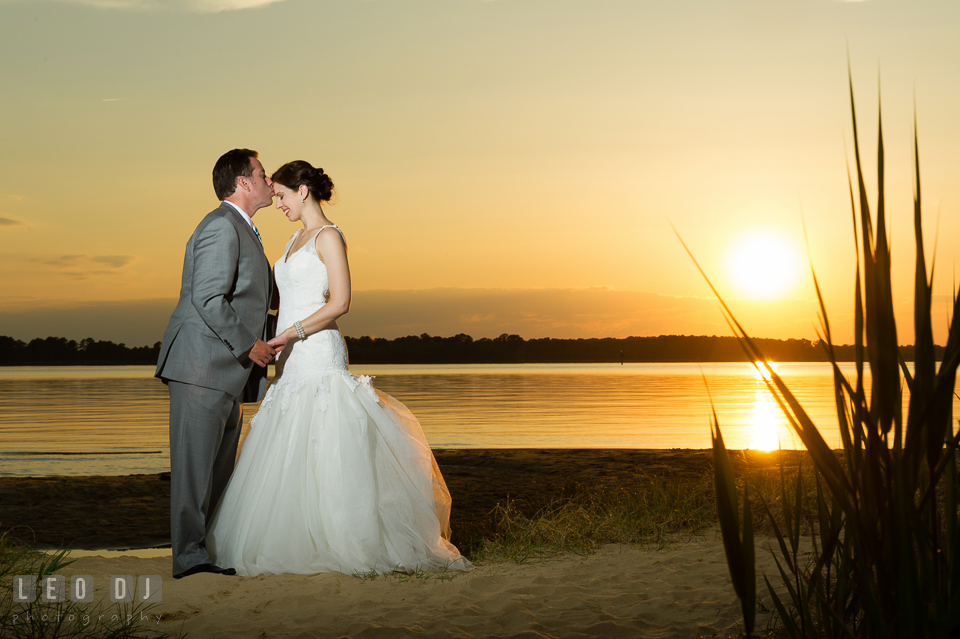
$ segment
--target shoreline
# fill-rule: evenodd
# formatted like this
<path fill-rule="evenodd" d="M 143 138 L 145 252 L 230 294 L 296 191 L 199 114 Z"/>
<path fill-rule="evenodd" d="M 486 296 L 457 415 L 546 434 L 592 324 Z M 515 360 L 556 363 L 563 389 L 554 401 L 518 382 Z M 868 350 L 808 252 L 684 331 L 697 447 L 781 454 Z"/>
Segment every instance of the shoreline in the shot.
<path fill-rule="evenodd" d="M 162 600 L 149 608 L 151 630 L 200 636 L 227 635 L 241 639 L 300 637 L 514 637 L 736 637 L 742 619 L 717 526 L 708 525 L 693 532 L 670 533 L 654 542 L 600 544 L 588 553 L 572 552 L 511 562 L 481 558 L 471 571 L 377 576 L 336 572 L 245 577 L 201 574 L 174 581 L 169 548 L 135 551 L 103 551 L 104 547 L 143 547 L 151 541 L 169 541 L 169 480 L 153 475 L 22 478 L 0 478 L 0 528 L 7 531 L 13 518 L 20 523 L 13 531 L 29 531 L 51 548 L 70 539 L 71 563 L 56 574 L 92 576 L 95 593 L 105 593 L 112 575 L 156 575 L 162 578 Z M 712 451 L 708 449 L 435 449 L 434 453 L 453 498 L 451 518 L 454 545 L 467 552 L 471 541 L 491 537 L 498 529 L 490 511 L 505 499 L 530 514 L 549 502 L 566 500 L 581 491 L 601 491 L 651 482 L 709 490 L 712 485 Z M 777 452 L 730 451 L 735 472 L 777 467 Z M 771 539 L 758 538 L 757 569 L 775 575 Z M 758 592 L 767 610 L 774 610 L 768 596 Z M 758 629 L 763 627 L 765 615 L 758 615 Z M 92 604 L 83 607 L 97 614 Z"/>
<path fill-rule="evenodd" d="M 530 514 L 552 502 L 569 498 L 584 489 L 601 489 L 645 476 L 670 482 L 701 479 L 712 471 L 712 452 L 708 449 L 437 449 L 433 451 L 453 499 L 451 518 L 452 542 L 459 547 L 495 533 L 494 507 L 508 500 L 521 511 Z M 143 475 L 26 477 L 0 477 L 0 531 L 40 549 L 115 550 L 164 547 L 170 544 L 169 503 L 170 485 L 168 472 Z M 776 464 L 777 452 L 731 451 L 735 468 L 747 462 L 760 466 Z"/>

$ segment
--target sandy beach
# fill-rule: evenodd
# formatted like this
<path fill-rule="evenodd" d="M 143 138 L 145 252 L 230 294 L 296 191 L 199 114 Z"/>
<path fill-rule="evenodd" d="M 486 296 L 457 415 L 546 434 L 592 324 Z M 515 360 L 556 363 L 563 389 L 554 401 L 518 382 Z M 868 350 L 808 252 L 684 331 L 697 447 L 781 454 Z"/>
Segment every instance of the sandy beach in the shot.
<path fill-rule="evenodd" d="M 185 631 L 194 637 L 284 638 L 289 637 L 499 637 L 552 638 L 603 637 L 607 638 L 735 636 L 741 611 L 731 586 L 719 538 L 712 532 L 688 539 L 677 539 L 665 548 L 608 545 L 587 556 L 570 555 L 532 564 L 480 564 L 469 573 L 411 578 L 398 575 L 368 579 L 333 572 L 310 576 L 231 577 L 203 574 L 173 581 L 168 557 L 82 557 L 60 573 L 93 575 L 96 589 L 103 589 L 110 574 L 163 576 L 163 601 L 146 610 L 151 619 L 138 622 L 169 632 Z M 758 552 L 758 569 L 774 571 L 768 552 Z M 760 630 L 766 616 L 758 616 Z"/>
<path fill-rule="evenodd" d="M 170 555 L 164 550 L 127 554 L 95 551 L 110 548 L 141 548 L 169 543 L 169 479 L 159 474 L 119 477 L 0 478 L 0 526 L 46 549 L 62 546 L 94 552 L 74 552 L 75 562 L 59 574 L 94 576 L 98 596 L 106 593 L 109 575 L 160 575 L 163 579 L 163 600 L 149 609 L 153 626 L 168 632 L 185 631 L 197 637 L 678 637 L 736 635 L 740 607 L 731 586 L 719 535 L 714 529 L 671 538 L 665 547 L 608 544 L 587 555 L 569 555 L 526 563 L 478 563 L 472 572 L 441 575 L 369 577 L 329 573 L 310 576 L 284 575 L 248 578 L 201 574 L 181 580 L 172 579 Z M 508 497 L 528 511 L 576 491 L 581 486 L 615 482 L 638 473 L 676 479 L 702 476 L 712 466 L 709 450 L 475 450 L 435 451 L 454 500 L 452 520 L 454 544 L 479 538 L 495 529 L 489 510 Z M 775 573 L 769 552 L 759 551 L 758 570 Z M 767 621 L 761 614 L 758 629 Z"/>

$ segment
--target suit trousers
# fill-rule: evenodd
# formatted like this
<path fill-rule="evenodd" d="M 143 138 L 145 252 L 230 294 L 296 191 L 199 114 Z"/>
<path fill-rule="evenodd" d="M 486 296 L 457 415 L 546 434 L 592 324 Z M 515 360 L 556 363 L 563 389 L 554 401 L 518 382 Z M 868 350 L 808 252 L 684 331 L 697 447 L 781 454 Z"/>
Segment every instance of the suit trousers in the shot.
<path fill-rule="evenodd" d="M 171 522 L 171 534 L 174 576 L 196 565 L 211 562 L 205 547 L 206 528 L 226 487 L 235 465 L 242 420 L 242 405 L 240 398 L 223 391 L 169 380 L 168 384 L 170 395 Z"/>

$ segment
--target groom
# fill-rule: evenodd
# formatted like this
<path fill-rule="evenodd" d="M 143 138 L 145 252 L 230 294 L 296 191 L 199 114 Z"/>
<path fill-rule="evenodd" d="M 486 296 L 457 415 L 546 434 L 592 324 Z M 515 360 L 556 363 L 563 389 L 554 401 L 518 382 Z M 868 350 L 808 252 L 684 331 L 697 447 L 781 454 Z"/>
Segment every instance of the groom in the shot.
<path fill-rule="evenodd" d="M 270 205 L 275 192 L 254 150 L 234 149 L 220 157 L 213 168 L 213 185 L 221 205 L 203 218 L 186 245 L 179 300 L 164 334 L 155 376 L 167 383 L 170 394 L 171 527 L 174 578 L 179 578 L 200 572 L 235 574 L 235 570 L 214 565 L 205 548 L 205 530 L 234 468 L 240 432 L 243 403 L 261 400 L 266 386 L 266 366 L 276 353 L 266 342 L 267 314 L 272 293 L 271 269 L 252 218 L 256 211 Z"/>

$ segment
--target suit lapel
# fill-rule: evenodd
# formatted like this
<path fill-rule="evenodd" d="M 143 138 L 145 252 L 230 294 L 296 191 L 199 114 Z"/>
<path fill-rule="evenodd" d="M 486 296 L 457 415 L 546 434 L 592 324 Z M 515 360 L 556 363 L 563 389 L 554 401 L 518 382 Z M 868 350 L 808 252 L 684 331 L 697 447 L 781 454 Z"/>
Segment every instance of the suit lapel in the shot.
<path fill-rule="evenodd" d="M 263 253 L 262 245 L 256 234 L 255 234 L 251 225 L 229 204 L 223 202 L 220 207 L 227 210 L 238 225 L 244 228 L 249 237 L 260 247 L 261 253 Z"/>
<path fill-rule="evenodd" d="M 265 266 L 265 286 L 268 296 L 268 308 L 272 295 L 272 288 L 271 265 L 266 255 L 261 241 L 254 232 L 252 227 L 237 211 L 234 207 L 225 202 L 221 202 L 221 207 L 228 211 L 235 223 L 242 227 L 257 247 L 259 252 L 263 259 Z"/>

